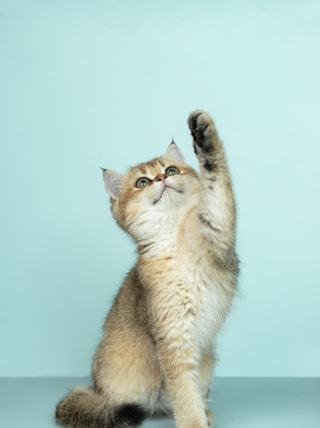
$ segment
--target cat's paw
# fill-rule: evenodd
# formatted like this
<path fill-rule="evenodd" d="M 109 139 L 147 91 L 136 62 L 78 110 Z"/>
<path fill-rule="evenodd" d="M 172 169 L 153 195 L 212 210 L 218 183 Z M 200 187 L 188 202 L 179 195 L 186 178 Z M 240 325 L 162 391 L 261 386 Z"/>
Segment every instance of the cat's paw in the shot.
<path fill-rule="evenodd" d="M 209 428 L 214 428 L 215 426 L 215 418 L 213 413 L 209 407 L 207 407 L 206 410 L 206 414 L 208 425 Z"/>
<path fill-rule="evenodd" d="M 205 112 L 201 110 L 196 110 L 190 114 L 188 121 L 189 127 L 194 140 L 194 149 L 197 155 L 199 147 L 202 152 L 206 153 L 210 152 L 213 148 L 214 143 L 214 139 L 216 136 L 216 129 L 213 121 L 211 117 Z"/>

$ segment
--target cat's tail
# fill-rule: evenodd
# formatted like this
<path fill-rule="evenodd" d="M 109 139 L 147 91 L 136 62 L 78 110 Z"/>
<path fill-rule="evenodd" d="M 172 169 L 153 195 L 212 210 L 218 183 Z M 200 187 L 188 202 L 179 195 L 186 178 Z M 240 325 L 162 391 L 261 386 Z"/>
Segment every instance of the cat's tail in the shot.
<path fill-rule="evenodd" d="M 92 388 L 79 387 L 74 389 L 63 399 L 58 404 L 56 410 L 56 419 L 57 423 L 67 428 L 134 428 L 139 426 L 143 421 L 146 416 L 145 412 L 142 407 L 136 404 L 126 403 L 116 406 L 109 403 L 105 397 L 97 392 Z"/>

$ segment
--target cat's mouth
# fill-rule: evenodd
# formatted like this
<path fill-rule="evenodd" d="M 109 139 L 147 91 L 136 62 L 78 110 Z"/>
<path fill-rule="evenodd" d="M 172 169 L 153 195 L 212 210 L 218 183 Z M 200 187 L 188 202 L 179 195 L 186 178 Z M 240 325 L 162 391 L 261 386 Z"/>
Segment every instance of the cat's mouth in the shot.
<path fill-rule="evenodd" d="M 161 191 L 160 195 L 153 203 L 153 205 L 157 204 L 161 199 L 164 193 L 168 191 L 172 190 L 178 193 L 182 194 L 183 192 L 180 190 L 174 187 L 167 184 L 164 184 L 164 185 Z"/>

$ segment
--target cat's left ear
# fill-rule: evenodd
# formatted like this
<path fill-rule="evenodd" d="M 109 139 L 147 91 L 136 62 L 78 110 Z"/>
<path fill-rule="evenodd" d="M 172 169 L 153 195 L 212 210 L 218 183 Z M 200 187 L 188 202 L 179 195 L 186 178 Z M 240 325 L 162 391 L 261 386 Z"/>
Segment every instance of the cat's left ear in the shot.
<path fill-rule="evenodd" d="M 172 139 L 172 141 L 168 148 L 166 152 L 165 157 L 170 158 L 174 160 L 179 163 L 185 164 L 186 162 L 184 157 L 181 151 L 174 141 Z"/>
<path fill-rule="evenodd" d="M 119 197 L 121 193 L 123 187 L 124 175 L 118 173 L 112 170 L 107 169 L 103 169 L 103 174 L 104 182 L 106 190 L 111 197 L 112 199 L 117 200 Z"/>

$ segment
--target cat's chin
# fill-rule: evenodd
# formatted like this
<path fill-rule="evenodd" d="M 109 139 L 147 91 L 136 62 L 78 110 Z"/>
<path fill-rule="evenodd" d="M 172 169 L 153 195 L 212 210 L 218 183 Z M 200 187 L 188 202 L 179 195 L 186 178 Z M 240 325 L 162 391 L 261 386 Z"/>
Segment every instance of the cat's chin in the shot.
<path fill-rule="evenodd" d="M 168 196 L 169 197 L 170 197 L 172 193 L 176 193 L 181 194 L 184 192 L 172 186 L 168 185 L 167 185 L 162 188 L 160 193 L 158 197 L 153 201 L 153 205 L 155 205 Z"/>

